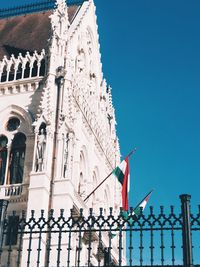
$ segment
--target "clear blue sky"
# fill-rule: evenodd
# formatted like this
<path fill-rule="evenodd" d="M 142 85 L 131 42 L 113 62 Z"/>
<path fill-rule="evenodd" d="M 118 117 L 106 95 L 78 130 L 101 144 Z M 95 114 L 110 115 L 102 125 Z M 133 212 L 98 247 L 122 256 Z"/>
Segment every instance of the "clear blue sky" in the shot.
<path fill-rule="evenodd" d="M 188 193 L 192 195 L 192 205 L 200 204 L 199 188 L 200 184 L 200 15 L 200 0 L 187 1 L 171 0 L 166 1 L 154 0 L 129 0 L 125 1 L 111 0 L 95 0 L 97 12 L 104 76 L 113 89 L 113 101 L 116 109 L 117 129 L 120 140 L 121 152 L 124 157 L 133 147 L 137 146 L 137 152 L 131 159 L 131 188 L 130 203 L 134 206 L 150 189 L 156 188 L 149 203 L 153 205 L 163 204 L 167 206 L 179 203 L 178 195 L 182 193 Z M 0 3 L 0 7 L 35 2 L 22 0 L 8 0 Z"/>

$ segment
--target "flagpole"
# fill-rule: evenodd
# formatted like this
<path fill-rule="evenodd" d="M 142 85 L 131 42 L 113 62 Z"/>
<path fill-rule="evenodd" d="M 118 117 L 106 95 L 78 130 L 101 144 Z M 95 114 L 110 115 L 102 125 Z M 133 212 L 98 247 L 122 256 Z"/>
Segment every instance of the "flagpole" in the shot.
<path fill-rule="evenodd" d="M 111 176 L 112 172 L 108 175 L 107 175 L 105 179 L 92 191 L 84 200 L 84 203 L 98 188 Z"/>
<path fill-rule="evenodd" d="M 134 148 L 124 159 L 128 157 L 129 157 L 136 152 L 137 148 Z"/>
<path fill-rule="evenodd" d="M 112 172 L 108 174 L 100 184 L 83 200 L 85 202 L 98 188 L 112 175 L 113 171 L 112 169 Z M 123 160 L 128 157 L 129 157 L 133 154 L 135 153 L 136 149 L 135 147 Z"/>
<path fill-rule="evenodd" d="M 143 201 L 140 201 L 138 205 L 133 209 L 133 211 L 138 207 L 139 207 L 142 202 L 150 195 L 151 195 L 151 194 L 154 190 L 153 189 L 141 200 Z"/>

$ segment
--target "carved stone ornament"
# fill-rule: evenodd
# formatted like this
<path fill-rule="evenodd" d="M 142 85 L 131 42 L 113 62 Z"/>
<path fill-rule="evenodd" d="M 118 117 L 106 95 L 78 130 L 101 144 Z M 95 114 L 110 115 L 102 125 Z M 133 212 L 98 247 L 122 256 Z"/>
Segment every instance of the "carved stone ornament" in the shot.
<path fill-rule="evenodd" d="M 78 51 L 78 54 L 76 60 L 76 64 L 77 72 L 79 73 L 83 73 L 85 70 L 86 66 L 85 61 L 85 57 L 84 52 L 82 49 Z"/>
<path fill-rule="evenodd" d="M 50 15 L 53 36 L 55 36 L 59 38 L 65 38 L 68 30 L 69 24 L 67 6 L 65 0 L 57 0 L 55 5 L 56 7 L 52 15 Z"/>
<path fill-rule="evenodd" d="M 72 81 L 75 70 L 75 61 L 70 54 L 69 52 L 67 55 L 66 62 L 66 66 L 67 64 L 66 69 L 67 69 L 66 74 L 66 79 L 70 81 Z"/>
<path fill-rule="evenodd" d="M 88 30 L 86 33 L 86 42 L 88 50 L 88 54 L 91 55 L 93 52 L 93 45 L 91 35 Z"/>
<path fill-rule="evenodd" d="M 66 1 L 64 0 L 56 0 L 56 4 L 57 8 L 60 13 L 64 13 L 66 8 Z"/>

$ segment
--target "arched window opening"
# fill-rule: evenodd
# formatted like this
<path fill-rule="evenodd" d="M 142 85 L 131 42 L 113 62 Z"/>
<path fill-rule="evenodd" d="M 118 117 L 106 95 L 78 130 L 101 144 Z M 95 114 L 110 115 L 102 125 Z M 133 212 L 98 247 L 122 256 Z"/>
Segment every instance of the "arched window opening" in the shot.
<path fill-rule="evenodd" d="M 35 61 L 33 65 L 31 77 L 36 77 L 37 76 L 38 68 L 37 61 Z"/>
<path fill-rule="evenodd" d="M 78 190 L 77 190 L 79 195 L 82 197 L 84 197 L 86 193 L 85 176 L 86 178 L 86 167 L 85 156 L 82 150 L 80 154 L 79 169 L 79 173 L 80 173 L 79 175 Z"/>
<path fill-rule="evenodd" d="M 10 69 L 9 74 L 8 81 L 13 81 L 14 79 L 14 74 L 15 72 L 14 65 L 13 63 Z"/>
<path fill-rule="evenodd" d="M 25 68 L 24 74 L 24 78 L 29 78 L 30 76 L 30 64 L 31 63 L 27 62 Z"/>
<path fill-rule="evenodd" d="M 8 173 L 8 184 L 17 184 L 22 183 L 23 179 L 24 165 L 25 158 L 26 142 L 26 137 L 25 135 L 21 133 L 17 133 L 14 138 L 12 143 L 10 155 Z"/>
<path fill-rule="evenodd" d="M 17 72 L 16 75 L 16 80 L 22 79 L 22 64 L 21 62 L 18 66 Z"/>
<path fill-rule="evenodd" d="M 5 82 L 7 77 L 7 71 L 6 66 L 4 66 L 1 78 L 1 82 Z"/>
<path fill-rule="evenodd" d="M 64 141 L 64 148 L 63 163 L 63 177 L 65 178 L 67 177 L 68 163 L 69 146 L 69 134 L 67 134 Z"/>
<path fill-rule="evenodd" d="M 78 186 L 78 194 L 81 196 L 83 193 L 83 174 L 84 173 L 80 172 L 80 178 Z"/>
<path fill-rule="evenodd" d="M 7 161 L 7 145 L 8 141 L 7 137 L 2 135 L 1 137 L 0 135 L 0 185 L 3 185 L 5 180 L 6 165 Z"/>
<path fill-rule="evenodd" d="M 41 61 L 41 64 L 40 69 L 39 76 L 44 76 L 45 75 L 46 67 L 46 63 L 44 59 Z"/>

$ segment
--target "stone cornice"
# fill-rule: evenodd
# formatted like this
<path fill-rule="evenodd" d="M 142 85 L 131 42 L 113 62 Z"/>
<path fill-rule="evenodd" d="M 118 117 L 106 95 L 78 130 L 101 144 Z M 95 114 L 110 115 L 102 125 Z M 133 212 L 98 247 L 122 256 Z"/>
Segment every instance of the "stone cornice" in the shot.
<path fill-rule="evenodd" d="M 39 84 L 43 78 L 44 77 L 36 77 L 38 78 L 33 77 L 35 78 L 30 78 L 13 81 L 9 82 L 0 83 L 0 97 L 3 96 L 9 96 L 18 94 L 22 94 L 26 93 L 33 92 L 37 89 L 38 89 Z"/>

